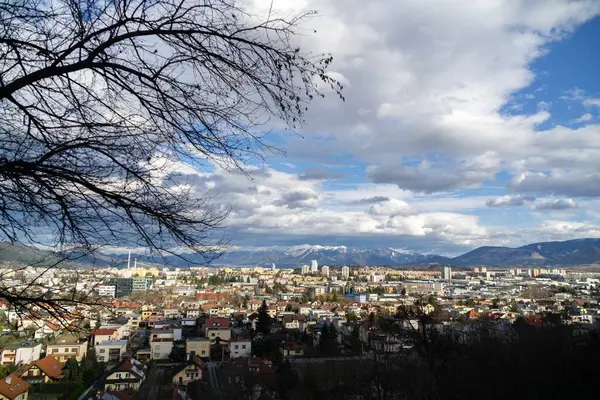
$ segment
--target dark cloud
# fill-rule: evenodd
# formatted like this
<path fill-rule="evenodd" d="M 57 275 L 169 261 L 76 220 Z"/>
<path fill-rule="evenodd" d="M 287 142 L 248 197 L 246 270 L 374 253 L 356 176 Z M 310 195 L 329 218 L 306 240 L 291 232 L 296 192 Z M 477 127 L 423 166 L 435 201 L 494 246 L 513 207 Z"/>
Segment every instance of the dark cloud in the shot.
<path fill-rule="evenodd" d="M 340 179 L 345 177 L 345 174 L 337 173 L 333 173 L 324 169 L 320 168 L 307 168 L 306 170 L 298 175 L 298 179 L 303 181 L 312 180 L 325 180 Z"/>
<path fill-rule="evenodd" d="M 391 200 L 391 198 L 386 196 L 372 196 L 374 197 L 364 198 L 355 202 L 355 204 L 366 205 L 375 204 Z"/>
<path fill-rule="evenodd" d="M 573 209 L 578 207 L 577 203 L 571 199 L 552 199 L 550 200 L 540 201 L 534 205 L 533 209 L 539 211 L 547 211 L 560 210 Z"/>
<path fill-rule="evenodd" d="M 435 168 L 393 165 L 372 166 L 367 169 L 367 177 L 375 183 L 382 184 L 395 184 L 400 188 L 416 192 L 431 193 L 449 190 L 481 183 L 489 177 L 489 173 L 484 171 L 475 171 L 470 168 L 457 169 L 437 167 Z"/>
<path fill-rule="evenodd" d="M 313 207 L 316 205 L 314 200 L 318 199 L 318 195 L 312 191 L 302 191 L 292 191 L 284 193 L 281 197 L 273 202 L 273 205 L 279 206 L 286 207 L 290 209 L 299 208 Z"/>
<path fill-rule="evenodd" d="M 535 198 L 530 196 L 514 196 L 506 195 L 508 196 L 497 197 L 499 198 L 490 199 L 485 202 L 488 207 L 517 207 L 522 206 L 528 203 L 535 201 Z"/>
<path fill-rule="evenodd" d="M 514 181 L 509 185 L 510 189 L 520 192 L 573 197 L 595 197 L 600 196 L 600 174 L 594 173 L 585 175 L 573 173 L 567 174 L 551 174 L 529 173 L 522 176 L 518 181 Z"/>

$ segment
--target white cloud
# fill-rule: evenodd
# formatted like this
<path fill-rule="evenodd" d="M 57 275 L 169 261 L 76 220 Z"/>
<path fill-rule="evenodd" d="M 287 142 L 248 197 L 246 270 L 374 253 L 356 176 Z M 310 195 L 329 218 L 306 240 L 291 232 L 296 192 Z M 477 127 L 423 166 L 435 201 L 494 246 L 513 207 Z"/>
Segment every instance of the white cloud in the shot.
<path fill-rule="evenodd" d="M 592 120 L 593 120 L 593 115 L 589 113 L 584 113 L 586 114 L 582 114 L 580 117 L 576 118 L 573 122 L 577 123 L 588 122 Z M 600 99 L 599 101 L 599 107 L 600 105 Z"/>

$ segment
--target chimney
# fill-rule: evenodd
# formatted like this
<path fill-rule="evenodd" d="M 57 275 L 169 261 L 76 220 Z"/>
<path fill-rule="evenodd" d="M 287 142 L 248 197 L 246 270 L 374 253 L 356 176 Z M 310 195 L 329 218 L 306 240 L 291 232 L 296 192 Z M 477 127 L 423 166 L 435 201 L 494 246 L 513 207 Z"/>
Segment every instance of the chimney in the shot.
<path fill-rule="evenodd" d="M 11 383 L 12 377 L 10 373 L 7 377 L 6 375 L 5 381 L 9 386 Z"/>
<path fill-rule="evenodd" d="M 188 360 L 190 360 L 194 359 L 196 354 L 195 351 L 190 351 Z"/>

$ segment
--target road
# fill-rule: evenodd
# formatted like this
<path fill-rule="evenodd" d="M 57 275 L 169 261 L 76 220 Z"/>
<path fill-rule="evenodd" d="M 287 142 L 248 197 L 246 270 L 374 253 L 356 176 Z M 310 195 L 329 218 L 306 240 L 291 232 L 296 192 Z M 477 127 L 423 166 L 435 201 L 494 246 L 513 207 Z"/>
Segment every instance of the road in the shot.
<path fill-rule="evenodd" d="M 149 370 L 146 378 L 142 386 L 137 394 L 137 399 L 144 400 L 144 399 L 151 400 L 156 400 L 158 396 L 162 384 L 164 373 L 164 369 L 155 367 Z"/>

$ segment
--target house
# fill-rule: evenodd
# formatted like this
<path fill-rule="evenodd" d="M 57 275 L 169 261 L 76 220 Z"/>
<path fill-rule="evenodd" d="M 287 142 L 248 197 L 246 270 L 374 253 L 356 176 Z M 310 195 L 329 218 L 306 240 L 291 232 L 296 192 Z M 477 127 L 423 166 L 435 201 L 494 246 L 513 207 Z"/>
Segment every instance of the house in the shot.
<path fill-rule="evenodd" d="M 204 367 L 204 364 L 202 360 L 192 352 L 188 360 L 184 363 L 175 368 L 174 373 L 172 380 L 173 384 L 178 385 L 186 385 L 190 382 L 202 379 Z"/>
<path fill-rule="evenodd" d="M 106 340 L 94 346 L 96 347 L 96 357 L 98 361 L 103 362 L 109 362 L 114 363 L 120 361 L 123 354 L 125 353 L 127 344 L 127 340 Z"/>
<path fill-rule="evenodd" d="M 25 342 L 23 343 L 16 343 L 7 345 L 2 352 L 1 361 L 2 365 L 14 364 L 16 365 L 27 364 L 40 359 L 41 347 L 41 343 Z"/>
<path fill-rule="evenodd" d="M 283 357 L 300 357 L 304 356 L 304 346 L 301 342 L 291 339 L 287 339 L 280 344 L 279 348 L 280 352 Z"/>
<path fill-rule="evenodd" d="M 251 343 L 252 343 L 250 339 L 231 339 L 229 342 L 229 350 L 230 358 L 249 357 L 251 356 Z"/>
<path fill-rule="evenodd" d="M 30 386 L 27 382 L 23 380 L 17 375 L 13 373 L 4 378 L 0 380 L 0 400 L 27 400 Z"/>
<path fill-rule="evenodd" d="M 114 368 L 107 372 L 102 380 L 101 384 L 106 392 L 110 392 L 130 390 L 138 390 L 145 379 L 145 375 L 142 364 L 137 360 L 130 358 L 126 358 Z"/>
<path fill-rule="evenodd" d="M 151 354 L 150 358 L 153 360 L 167 360 L 173 349 L 173 338 L 171 337 L 157 335 L 153 335 L 150 339 Z"/>
<path fill-rule="evenodd" d="M 80 339 L 73 335 L 62 335 L 58 337 L 56 342 L 48 345 L 46 349 L 46 354 L 54 357 L 61 363 L 65 363 L 70 358 L 75 358 L 79 363 L 87 353 L 88 347 L 88 342 L 84 339 Z"/>
<path fill-rule="evenodd" d="M 60 333 L 60 328 L 58 325 L 48 322 L 34 332 L 34 339 L 37 340 L 41 340 L 41 339 L 50 337 L 50 338 L 54 337 Z"/>
<path fill-rule="evenodd" d="M 221 371 L 223 378 L 228 384 L 228 389 L 234 392 L 242 391 L 247 387 L 252 387 L 256 398 L 264 398 L 273 397 L 277 387 L 277 380 L 275 371 L 270 361 L 261 358 L 253 357 L 241 357 L 236 359 L 222 364 Z"/>
<path fill-rule="evenodd" d="M 90 333 L 92 346 L 95 346 L 101 343 L 101 342 L 115 340 L 115 335 L 117 331 L 114 329 L 96 329 Z"/>
<path fill-rule="evenodd" d="M 210 357 L 210 339 L 206 338 L 201 338 L 197 337 L 195 338 L 188 338 L 186 341 L 186 354 L 189 356 L 193 351 L 197 355 L 202 358 L 206 358 Z"/>
<path fill-rule="evenodd" d="M 206 321 L 205 326 L 205 337 L 209 338 L 212 342 L 217 339 L 229 341 L 231 338 L 231 331 L 229 325 L 229 319 L 225 318 L 220 318 L 210 318 Z"/>
<path fill-rule="evenodd" d="M 42 359 L 33 362 L 23 367 L 18 373 L 21 378 L 31 384 L 36 384 L 47 383 L 53 381 L 60 381 L 63 377 L 63 368 L 59 361 L 54 356 L 47 356 Z"/>
<path fill-rule="evenodd" d="M 284 315 L 282 319 L 283 328 L 288 329 L 292 329 L 299 330 L 301 326 L 301 322 L 302 323 L 306 321 L 306 316 L 304 315 L 300 315 L 295 314 L 291 315 Z"/>

